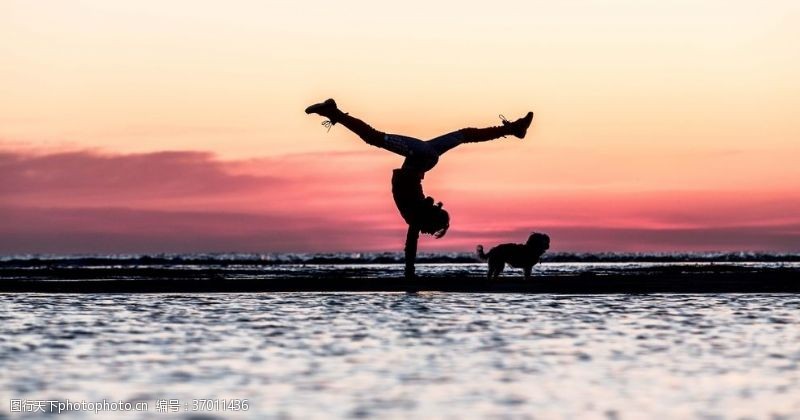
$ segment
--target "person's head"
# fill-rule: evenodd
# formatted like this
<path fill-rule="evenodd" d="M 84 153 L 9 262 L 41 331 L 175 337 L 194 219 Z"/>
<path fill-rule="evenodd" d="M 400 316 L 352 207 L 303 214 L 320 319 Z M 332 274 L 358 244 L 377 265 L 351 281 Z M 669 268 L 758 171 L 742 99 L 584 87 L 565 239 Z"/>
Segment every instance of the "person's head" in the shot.
<path fill-rule="evenodd" d="M 418 224 L 420 229 L 420 232 L 433 235 L 436 239 L 443 237 L 446 233 L 449 227 L 450 218 L 448 212 L 443 209 L 441 202 L 433 204 L 434 200 L 429 196 L 425 201 L 419 214 Z"/>

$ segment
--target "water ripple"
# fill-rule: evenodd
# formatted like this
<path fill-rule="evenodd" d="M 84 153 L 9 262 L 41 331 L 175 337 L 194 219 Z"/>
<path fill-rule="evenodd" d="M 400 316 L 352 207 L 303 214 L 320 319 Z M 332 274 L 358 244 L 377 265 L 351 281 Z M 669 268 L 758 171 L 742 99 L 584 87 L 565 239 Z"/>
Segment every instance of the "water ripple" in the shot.
<path fill-rule="evenodd" d="M 202 398 L 248 398 L 251 409 L 240 417 L 371 417 L 375 416 L 502 417 L 761 417 L 765 415 L 798 417 L 800 386 L 800 299 L 790 295 L 723 295 L 577 296 L 462 294 L 286 293 L 282 294 L 147 295 L 0 295 L 0 417 L 7 413 L 11 398 L 135 401 L 176 398 L 186 401 Z M 228 418 L 238 413 L 188 413 Z"/>

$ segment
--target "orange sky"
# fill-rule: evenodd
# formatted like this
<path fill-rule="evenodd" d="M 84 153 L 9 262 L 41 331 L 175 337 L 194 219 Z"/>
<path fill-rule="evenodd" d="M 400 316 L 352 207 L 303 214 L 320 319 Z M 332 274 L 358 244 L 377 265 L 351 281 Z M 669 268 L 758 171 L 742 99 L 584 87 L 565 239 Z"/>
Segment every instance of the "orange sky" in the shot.
<path fill-rule="evenodd" d="M 426 179 L 426 192 L 443 201 L 453 216 L 453 229 L 443 240 L 423 239 L 422 249 L 470 250 L 477 241 L 521 241 L 531 229 L 550 232 L 555 250 L 688 250 L 703 249 L 800 250 L 800 166 L 795 163 L 800 147 L 800 43 L 800 6 L 797 2 L 713 1 L 508 2 L 459 5 L 412 1 L 389 5 L 378 2 L 220 2 L 172 1 L 1 2 L 0 8 L 0 185 L 0 253 L 33 252 L 395 250 L 402 246 L 403 223 L 393 207 L 387 180 L 400 159 L 366 145 L 340 126 L 326 133 L 319 120 L 301 112 L 307 104 L 334 96 L 343 109 L 383 130 L 427 139 L 464 126 L 497 125 L 499 112 L 513 119 L 532 109 L 537 116 L 528 138 L 465 146 L 449 153 Z"/>

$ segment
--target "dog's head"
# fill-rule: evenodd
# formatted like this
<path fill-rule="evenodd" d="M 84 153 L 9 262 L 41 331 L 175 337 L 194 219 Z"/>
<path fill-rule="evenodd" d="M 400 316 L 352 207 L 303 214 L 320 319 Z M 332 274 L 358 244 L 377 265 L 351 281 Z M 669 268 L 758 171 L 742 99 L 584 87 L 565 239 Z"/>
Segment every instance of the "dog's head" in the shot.
<path fill-rule="evenodd" d="M 550 237 L 546 234 L 533 232 L 529 237 L 526 243 L 526 246 L 530 247 L 542 253 L 549 249 L 550 243 Z"/>

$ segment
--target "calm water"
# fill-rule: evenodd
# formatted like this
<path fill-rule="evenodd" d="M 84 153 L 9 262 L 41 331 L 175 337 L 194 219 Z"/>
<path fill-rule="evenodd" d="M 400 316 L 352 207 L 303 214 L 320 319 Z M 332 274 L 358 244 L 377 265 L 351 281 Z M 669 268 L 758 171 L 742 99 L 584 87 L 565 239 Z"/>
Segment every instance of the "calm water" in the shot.
<path fill-rule="evenodd" d="M 507 417 L 564 418 L 770 418 L 800 418 L 800 297 L 792 295 L 731 295 L 567 296 L 464 294 L 353 294 L 289 293 L 285 294 L 145 295 L 0 295 L 0 418 L 10 415 L 10 399 L 149 401 L 149 412 L 88 414 L 73 412 L 70 417 L 176 418 L 168 414 L 156 415 L 156 399 L 178 399 L 182 405 L 180 417 L 222 418 L 429 417 L 446 418 Z M 247 412 L 185 412 L 183 404 L 205 398 L 249 399 Z"/>

